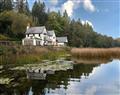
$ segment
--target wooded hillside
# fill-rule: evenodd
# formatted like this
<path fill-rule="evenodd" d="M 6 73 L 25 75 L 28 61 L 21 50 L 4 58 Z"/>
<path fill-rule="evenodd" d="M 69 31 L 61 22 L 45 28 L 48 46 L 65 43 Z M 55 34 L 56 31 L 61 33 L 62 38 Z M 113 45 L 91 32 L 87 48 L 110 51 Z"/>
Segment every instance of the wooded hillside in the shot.
<path fill-rule="evenodd" d="M 31 11 L 30 9 L 27 0 L 24 3 L 24 0 L 16 0 L 16 2 L 12 2 L 15 0 L 0 0 L 0 38 L 1 36 L 0 40 L 20 40 L 25 37 L 25 33 L 27 24 L 30 23 L 32 27 L 33 26 L 47 26 L 45 27 L 49 30 L 53 30 L 54 29 L 57 36 L 67 36 L 68 38 L 69 43 L 68 44 L 69 46 L 78 47 L 116 47 L 120 46 L 120 42 L 118 40 L 114 40 L 112 37 L 108 37 L 104 35 L 99 34 L 93 30 L 92 26 L 91 26 L 87 23 L 83 25 L 80 20 L 81 19 L 76 20 L 72 19 L 68 16 L 67 12 L 61 13 L 60 11 L 56 12 L 50 11 L 50 9 L 49 8 L 46 12 L 46 8 L 45 3 L 40 2 L 39 0 L 34 2 L 32 9 Z"/>

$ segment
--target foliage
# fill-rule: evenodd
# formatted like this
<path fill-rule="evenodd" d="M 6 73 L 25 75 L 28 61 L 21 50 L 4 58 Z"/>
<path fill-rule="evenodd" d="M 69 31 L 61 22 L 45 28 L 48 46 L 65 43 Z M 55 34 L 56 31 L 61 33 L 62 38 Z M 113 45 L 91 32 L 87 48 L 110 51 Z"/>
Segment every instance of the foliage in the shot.
<path fill-rule="evenodd" d="M 82 24 L 80 19 L 76 20 L 72 19 L 70 19 L 66 11 L 65 11 L 62 15 L 60 11 L 56 12 L 52 11 L 51 12 L 49 8 L 47 12 L 46 11 L 46 7 L 44 2 L 40 2 L 40 0 L 35 0 L 31 11 L 30 11 L 28 3 L 28 1 L 24 2 L 24 0 L 17 0 L 14 2 L 13 2 L 14 0 L 4 0 L 6 1 L 2 0 L 0 2 L 0 34 L 1 34 L 8 37 L 21 40 L 25 35 L 26 27 L 28 24 L 29 22 L 31 25 L 40 26 L 46 26 L 47 30 L 54 30 L 56 34 L 56 36 L 67 36 L 68 40 L 68 45 L 72 47 L 102 47 L 106 48 L 111 47 L 120 47 L 120 41 L 116 40 L 115 40 L 111 37 L 99 34 L 93 30 L 92 25 L 91 27 L 88 23 Z"/>
<path fill-rule="evenodd" d="M 37 2 L 36 0 L 33 6 L 32 11 L 33 21 L 36 22 L 37 25 L 44 25 L 46 22 L 47 18 L 47 14 L 45 12 L 45 4 L 40 2 L 40 1 Z"/>
<path fill-rule="evenodd" d="M 8 37 L 0 34 L 0 40 L 10 40 L 12 39 Z"/>
<path fill-rule="evenodd" d="M 32 22 L 31 18 L 23 14 L 18 13 L 11 11 L 5 11 L 1 13 L 0 16 L 0 33 L 5 35 L 9 35 L 11 37 L 15 38 L 19 38 L 20 39 L 24 37 L 24 34 L 26 30 L 26 26 L 28 22 L 32 23 Z"/>
<path fill-rule="evenodd" d="M 13 9 L 12 0 L 0 0 L 0 12 L 2 12 L 6 10 L 8 11 Z"/>
<path fill-rule="evenodd" d="M 14 9 L 14 10 L 20 13 L 23 13 L 27 15 L 30 15 L 29 5 L 28 4 L 28 0 L 15 0 L 13 1 L 14 5 L 13 3 Z"/>

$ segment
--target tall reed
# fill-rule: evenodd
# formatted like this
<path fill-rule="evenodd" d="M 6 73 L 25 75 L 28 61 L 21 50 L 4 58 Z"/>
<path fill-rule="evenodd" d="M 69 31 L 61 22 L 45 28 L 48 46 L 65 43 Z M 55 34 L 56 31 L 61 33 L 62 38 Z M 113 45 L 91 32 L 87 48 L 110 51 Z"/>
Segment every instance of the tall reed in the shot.
<path fill-rule="evenodd" d="M 72 56 L 79 59 L 80 58 L 85 58 L 90 59 L 97 58 L 95 59 L 104 58 L 111 59 L 116 58 L 120 58 L 120 48 L 73 48 L 71 51 Z"/>

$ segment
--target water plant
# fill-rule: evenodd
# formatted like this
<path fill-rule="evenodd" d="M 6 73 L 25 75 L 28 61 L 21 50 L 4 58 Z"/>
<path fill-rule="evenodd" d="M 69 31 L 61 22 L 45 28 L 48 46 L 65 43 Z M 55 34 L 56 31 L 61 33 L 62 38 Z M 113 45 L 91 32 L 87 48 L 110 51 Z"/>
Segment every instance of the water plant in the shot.
<path fill-rule="evenodd" d="M 71 51 L 72 56 L 78 59 L 82 58 L 83 59 L 98 59 L 103 58 L 107 59 L 120 58 L 120 48 L 73 48 Z"/>

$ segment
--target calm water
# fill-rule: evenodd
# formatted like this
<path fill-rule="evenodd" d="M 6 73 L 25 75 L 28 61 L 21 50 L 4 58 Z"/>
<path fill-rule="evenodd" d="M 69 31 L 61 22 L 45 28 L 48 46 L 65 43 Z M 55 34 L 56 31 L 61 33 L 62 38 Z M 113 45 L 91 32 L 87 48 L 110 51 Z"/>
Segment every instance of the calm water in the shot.
<path fill-rule="evenodd" d="M 46 80 L 44 81 L 32 80 L 28 80 L 24 78 L 22 79 L 24 79 L 18 86 L 14 87 L 8 87 L 3 90 L 6 91 L 6 95 L 9 93 L 9 95 L 120 95 L 120 60 L 114 60 L 110 62 L 104 64 L 96 65 L 90 64 L 92 65 L 79 64 L 75 64 L 73 70 L 63 71 L 58 71 L 53 75 L 48 75 Z M 17 80 L 18 82 L 20 81 L 18 80 Z"/>

